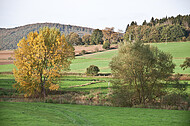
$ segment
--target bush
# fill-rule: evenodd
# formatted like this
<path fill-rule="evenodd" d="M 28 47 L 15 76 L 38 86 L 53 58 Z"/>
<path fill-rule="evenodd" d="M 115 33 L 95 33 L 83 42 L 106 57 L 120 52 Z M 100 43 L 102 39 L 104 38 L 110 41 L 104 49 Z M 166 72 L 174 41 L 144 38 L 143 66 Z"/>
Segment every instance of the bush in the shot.
<path fill-rule="evenodd" d="M 82 55 L 86 54 L 86 52 L 87 51 L 83 50 L 81 52 Z"/>
<path fill-rule="evenodd" d="M 190 34 L 186 39 L 186 41 L 190 41 Z"/>
<path fill-rule="evenodd" d="M 104 49 L 110 49 L 110 43 L 108 41 L 104 41 L 103 46 Z"/>
<path fill-rule="evenodd" d="M 183 103 L 188 101 L 188 95 L 185 93 L 180 93 L 174 90 L 172 91 L 164 96 L 163 96 L 162 100 L 162 104 L 168 106 L 178 106 L 176 107 L 181 106 L 183 105 L 184 107 Z"/>
<path fill-rule="evenodd" d="M 94 65 L 90 65 L 86 70 L 86 74 L 89 75 L 93 75 L 91 76 L 97 75 L 99 71 L 100 71 L 98 67 Z"/>
<path fill-rule="evenodd" d="M 13 58 L 12 57 L 8 57 L 8 60 L 13 60 Z"/>

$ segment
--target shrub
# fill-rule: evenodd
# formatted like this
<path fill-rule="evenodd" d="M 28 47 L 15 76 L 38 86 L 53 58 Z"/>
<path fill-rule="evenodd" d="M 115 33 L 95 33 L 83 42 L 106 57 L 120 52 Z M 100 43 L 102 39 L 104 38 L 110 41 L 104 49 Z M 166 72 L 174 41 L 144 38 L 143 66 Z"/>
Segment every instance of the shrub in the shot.
<path fill-rule="evenodd" d="M 83 50 L 81 52 L 82 55 L 86 54 L 86 52 L 87 51 Z"/>
<path fill-rule="evenodd" d="M 186 39 L 186 41 L 190 41 L 190 33 L 189 35 Z"/>
<path fill-rule="evenodd" d="M 8 60 L 13 60 L 13 58 L 12 57 L 8 57 Z"/>
<path fill-rule="evenodd" d="M 103 46 L 104 49 L 109 49 L 110 47 L 110 43 L 108 41 L 104 41 Z"/>
<path fill-rule="evenodd" d="M 90 65 L 86 70 L 86 74 L 89 75 L 93 75 L 91 76 L 97 75 L 99 71 L 100 71 L 98 67 L 94 65 Z"/>
<path fill-rule="evenodd" d="M 169 93 L 164 96 L 163 96 L 162 100 L 162 104 L 168 106 L 180 106 L 184 104 L 181 104 L 188 101 L 188 95 L 186 93 L 182 93 L 175 90 L 171 90 L 173 91 L 169 91 L 171 92 Z"/>

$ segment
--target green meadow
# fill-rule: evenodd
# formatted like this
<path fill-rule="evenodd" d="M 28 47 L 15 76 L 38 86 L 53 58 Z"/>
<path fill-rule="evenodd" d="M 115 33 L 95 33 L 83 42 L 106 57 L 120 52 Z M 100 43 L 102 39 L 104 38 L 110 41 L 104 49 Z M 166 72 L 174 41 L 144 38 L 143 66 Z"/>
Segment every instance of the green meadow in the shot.
<path fill-rule="evenodd" d="M 100 72 L 104 73 L 107 72 L 111 72 L 110 68 L 109 67 L 109 63 L 111 60 L 113 56 L 117 55 L 117 50 L 109 50 L 111 51 L 99 52 L 97 53 L 92 55 L 88 55 L 76 57 L 76 58 L 71 65 L 71 72 L 84 73 L 87 67 L 93 64 L 93 65 L 97 65 L 100 69 Z M 190 73 L 190 69 L 182 70 L 180 67 L 180 63 L 181 65 L 184 61 L 186 57 L 190 57 L 190 42 L 174 42 L 170 43 L 153 43 L 150 45 L 156 46 L 161 50 L 165 52 L 170 53 L 173 57 L 173 61 L 176 65 L 175 69 L 175 73 L 179 73 L 188 74 Z"/>
<path fill-rule="evenodd" d="M 116 107 L 96 106 L 79 105 L 61 104 L 39 103 L 12 102 L 0 102 L 0 121 L 1 119 L 0 125 L 5 126 L 45 126 L 103 126 L 149 126 L 147 125 L 156 126 L 187 126 L 190 124 L 190 120 L 189 115 L 190 115 L 190 111 L 168 110 L 153 109 L 133 108 Z"/>
<path fill-rule="evenodd" d="M 109 67 L 109 63 L 111 60 L 113 56 L 117 55 L 117 50 L 110 50 L 108 51 L 100 52 L 88 55 L 78 56 L 76 56 L 72 63 L 70 67 L 70 71 L 68 72 L 81 73 L 85 73 L 87 67 L 88 67 L 91 65 L 95 65 L 99 67 L 101 73 L 110 73 L 111 71 Z M 150 45 L 156 46 L 161 50 L 165 52 L 170 53 L 173 57 L 173 61 L 176 65 L 174 72 L 177 73 L 188 74 L 190 73 L 190 69 L 182 70 L 180 67 L 180 63 L 181 65 L 184 61 L 186 57 L 190 57 L 190 42 L 172 42 L 170 43 L 153 43 Z M 7 65 L 0 65 L 0 72 L 11 72 L 14 67 L 14 65 L 13 64 L 9 64 Z"/>
<path fill-rule="evenodd" d="M 116 107 L 100 106 L 77 105 L 71 104 L 59 104 L 36 102 L 29 103 L 29 102 L 4 102 L 8 96 L 13 96 L 18 96 L 18 92 L 12 86 L 15 82 L 14 76 L 11 74 L 0 74 L 0 96 L 3 97 L 0 103 L 0 126 L 55 126 L 88 126 L 86 125 L 95 126 L 133 126 L 131 125 L 140 126 L 149 126 L 147 125 L 156 126 L 189 126 L 190 122 L 190 111 L 174 110 L 151 109 L 139 108 Z M 89 93 L 92 91 L 96 91 L 100 90 L 104 94 L 108 93 L 109 89 L 108 84 L 111 78 L 104 77 L 72 76 L 63 76 L 57 82 L 60 86 L 59 91 L 64 92 L 78 92 Z M 91 65 L 97 65 L 100 69 L 100 73 L 110 73 L 109 63 L 113 56 L 117 55 L 117 50 L 110 50 L 108 51 L 100 52 L 88 55 L 78 56 L 74 59 L 70 67 L 71 70 L 68 72 L 84 73 L 87 67 Z M 190 69 L 182 70 L 179 65 L 182 64 L 186 57 L 190 57 L 190 42 L 177 42 L 175 43 L 155 43 L 150 45 L 156 46 L 160 49 L 171 54 L 173 56 L 173 60 L 176 65 L 175 73 L 179 73 L 190 74 Z M 13 63 L 8 65 L 0 65 L 0 72 L 10 72 L 14 67 Z M 190 94 L 190 89 L 188 85 L 186 93 Z M 79 86 L 85 84 L 94 82 L 92 84 L 85 86 Z M 189 85 L 190 84 L 190 81 L 187 81 Z M 110 88 L 113 85 L 109 84 Z M 12 99 L 14 101 L 14 97 Z"/>

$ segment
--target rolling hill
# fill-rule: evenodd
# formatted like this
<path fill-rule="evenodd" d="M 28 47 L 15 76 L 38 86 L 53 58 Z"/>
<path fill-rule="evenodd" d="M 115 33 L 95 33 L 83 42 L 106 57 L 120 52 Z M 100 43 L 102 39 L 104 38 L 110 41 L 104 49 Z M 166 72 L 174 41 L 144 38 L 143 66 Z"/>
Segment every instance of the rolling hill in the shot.
<path fill-rule="evenodd" d="M 80 37 L 84 35 L 85 34 L 90 34 L 92 33 L 94 29 L 85 27 L 69 25 L 60 24 L 56 23 L 38 23 L 34 24 L 31 24 L 23 26 L 12 28 L 0 28 L 0 50 L 8 50 L 15 49 L 17 48 L 17 44 L 21 38 L 26 37 L 29 32 L 34 31 L 39 31 L 40 28 L 45 27 L 54 27 L 60 30 L 62 34 L 64 33 L 66 35 L 70 33 L 70 32 L 74 32 L 78 34 L 79 34 Z"/>

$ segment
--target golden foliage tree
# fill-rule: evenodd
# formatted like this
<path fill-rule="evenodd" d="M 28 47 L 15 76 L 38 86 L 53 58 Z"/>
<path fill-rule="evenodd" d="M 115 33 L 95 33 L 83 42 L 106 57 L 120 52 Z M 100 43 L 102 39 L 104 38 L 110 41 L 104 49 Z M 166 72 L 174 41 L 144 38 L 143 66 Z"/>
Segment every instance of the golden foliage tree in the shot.
<path fill-rule="evenodd" d="M 110 41 L 108 42 L 111 43 L 112 35 L 114 32 L 114 27 L 110 28 L 107 27 L 103 30 L 102 30 L 104 38 L 104 42 L 106 40 Z"/>
<path fill-rule="evenodd" d="M 60 71 L 66 69 L 68 69 L 71 63 L 71 59 L 75 58 L 74 57 L 74 49 L 66 40 L 64 35 L 60 36 L 62 35 L 58 29 L 45 27 L 38 32 L 31 32 L 27 35 L 27 39 L 25 38 L 21 39 L 19 43 L 18 44 L 18 48 L 15 52 L 15 56 L 16 60 L 14 63 L 17 68 L 13 70 L 14 75 L 17 83 L 13 86 L 21 92 L 25 92 L 25 97 L 30 96 L 38 96 L 45 97 L 46 95 L 46 91 L 47 89 L 52 90 L 58 90 L 59 86 L 60 85 L 56 84 L 56 80 L 60 75 Z"/>

